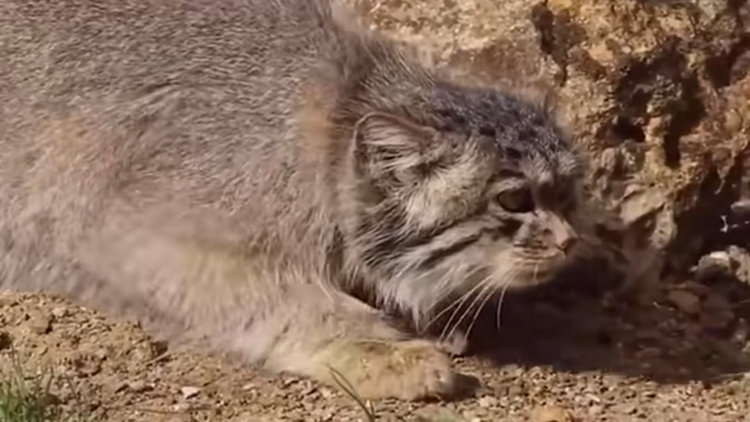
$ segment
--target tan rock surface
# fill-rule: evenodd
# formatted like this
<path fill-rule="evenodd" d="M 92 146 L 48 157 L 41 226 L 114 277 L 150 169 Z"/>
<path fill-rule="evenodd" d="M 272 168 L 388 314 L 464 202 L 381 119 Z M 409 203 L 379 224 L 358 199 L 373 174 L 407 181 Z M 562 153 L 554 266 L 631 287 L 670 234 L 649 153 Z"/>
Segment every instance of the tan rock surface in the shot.
<path fill-rule="evenodd" d="M 745 1 L 541 0 L 509 0 L 505 1 L 369 0 L 357 3 L 379 27 L 395 37 L 430 49 L 439 64 L 450 64 L 491 81 L 503 81 L 516 85 L 528 84 L 550 88 L 559 96 L 560 110 L 576 138 L 592 159 L 591 185 L 607 206 L 621 216 L 633 243 L 646 242 L 658 251 L 668 251 L 669 267 L 683 268 L 701 252 L 705 242 L 714 242 L 734 199 L 748 189 L 739 182 L 750 140 L 750 8 Z M 663 263 L 655 259 L 650 268 L 638 268 L 640 272 L 658 273 Z M 638 262 L 643 260 L 637 250 L 628 250 Z"/>

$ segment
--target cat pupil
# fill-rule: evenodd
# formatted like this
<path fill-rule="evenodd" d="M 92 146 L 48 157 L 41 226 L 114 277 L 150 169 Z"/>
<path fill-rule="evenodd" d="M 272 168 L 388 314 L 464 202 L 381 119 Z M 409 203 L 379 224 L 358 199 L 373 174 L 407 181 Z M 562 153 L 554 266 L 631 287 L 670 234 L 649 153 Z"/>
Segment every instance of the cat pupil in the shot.
<path fill-rule="evenodd" d="M 534 205 L 531 194 L 528 188 L 521 189 L 518 189 L 506 191 L 499 194 L 497 199 L 500 206 L 502 206 L 507 211 L 517 213 L 523 213 L 533 211 Z"/>

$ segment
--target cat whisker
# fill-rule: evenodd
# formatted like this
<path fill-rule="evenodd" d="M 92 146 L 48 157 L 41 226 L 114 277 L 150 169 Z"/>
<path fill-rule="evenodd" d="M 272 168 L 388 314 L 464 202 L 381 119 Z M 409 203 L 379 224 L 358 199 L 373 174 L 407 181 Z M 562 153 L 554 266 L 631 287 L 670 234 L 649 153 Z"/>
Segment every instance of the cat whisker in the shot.
<path fill-rule="evenodd" d="M 455 316 L 455 314 L 461 306 L 474 292 L 481 288 L 482 284 L 489 278 L 485 278 L 485 279 L 476 284 L 474 287 L 453 301 L 436 315 L 428 322 L 427 327 L 434 323 L 443 315 L 447 312 L 453 309 L 453 312 L 447 324 L 449 324 Z"/>
<path fill-rule="evenodd" d="M 460 302 L 453 310 L 450 317 L 444 326 L 440 336 L 441 340 L 449 336 L 446 335 L 446 329 L 453 333 L 453 329 L 465 316 L 466 311 L 463 306 L 469 298 L 473 297 L 472 304 L 477 299 L 475 294 L 478 290 L 479 294 L 483 292 L 491 278 L 488 276 L 475 285 L 472 289 L 462 296 Z M 458 321 L 453 325 L 453 321 L 457 314 L 461 309 L 464 309 Z"/>
<path fill-rule="evenodd" d="M 461 324 L 464 320 L 473 310 L 475 306 L 479 303 L 481 303 L 486 293 L 487 292 L 492 290 L 492 284 L 486 283 L 490 278 L 484 280 L 482 289 L 480 291 L 477 295 L 475 295 L 468 307 L 464 309 L 460 318 L 456 322 L 452 324 L 448 323 L 444 329 L 441 335 L 441 340 L 450 339 L 455 333 Z M 451 327 L 447 334 L 445 334 L 445 330 Z"/>
<path fill-rule="evenodd" d="M 499 330 L 501 327 L 501 318 L 502 306 L 504 302 L 505 295 L 509 287 L 512 282 L 513 277 L 517 276 L 518 271 L 512 271 L 508 277 L 507 277 L 505 282 L 502 288 L 501 293 L 498 299 L 498 304 L 496 310 L 496 326 Z"/>
<path fill-rule="evenodd" d="M 446 298 L 449 293 L 453 291 L 451 283 L 441 283 L 441 289 L 437 295 L 435 300 L 426 308 L 425 307 L 425 312 L 429 312 L 441 303 Z M 470 278 L 475 271 L 463 270 L 457 270 L 453 273 L 459 274 L 463 279 Z M 451 279 L 458 276 L 452 273 L 445 278 Z"/>
<path fill-rule="evenodd" d="M 468 336 L 472 330 L 481 312 L 496 292 L 497 288 L 488 289 L 484 299 L 479 305 L 476 309 L 471 324 L 470 322 L 469 326 L 464 334 Z"/>

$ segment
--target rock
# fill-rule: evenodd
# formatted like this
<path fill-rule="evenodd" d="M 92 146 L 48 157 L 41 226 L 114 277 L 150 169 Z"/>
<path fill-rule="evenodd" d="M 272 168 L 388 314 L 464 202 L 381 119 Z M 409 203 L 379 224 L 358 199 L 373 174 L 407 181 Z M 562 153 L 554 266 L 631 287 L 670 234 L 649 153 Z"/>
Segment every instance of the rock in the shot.
<path fill-rule="evenodd" d="M 700 317 L 700 323 L 705 328 L 719 330 L 726 328 L 735 320 L 735 316 L 732 304 L 728 301 L 724 295 L 718 292 L 711 292 L 705 299 L 702 304 L 703 311 Z"/>
<path fill-rule="evenodd" d="M 736 202 L 731 205 L 730 210 L 735 214 L 741 217 L 746 217 L 750 216 L 750 199 L 743 199 Z"/>
<path fill-rule="evenodd" d="M 543 407 L 534 409 L 530 415 L 529 422 L 575 422 L 576 420 L 568 410 L 561 407 L 552 406 L 550 407 Z"/>
<path fill-rule="evenodd" d="M 733 276 L 733 268 L 732 261 L 728 253 L 723 251 L 717 251 L 701 257 L 697 265 L 693 270 L 693 274 L 697 281 L 701 281 L 708 280 L 719 277 Z"/>
<path fill-rule="evenodd" d="M 581 147 L 593 160 L 588 180 L 592 196 L 609 213 L 622 220 L 622 226 L 616 229 L 626 244 L 620 246 L 644 285 L 657 283 L 663 268 L 686 270 L 698 259 L 703 243 L 722 232 L 724 217 L 737 197 L 750 203 L 750 172 L 742 171 L 750 145 L 750 84 L 749 3 L 706 0 L 687 2 L 664 2 L 588 0 L 524 0 L 452 2 L 429 0 L 350 0 L 368 13 L 374 25 L 392 36 L 432 51 L 435 65 L 451 64 L 457 67 L 456 77 L 490 80 L 496 83 L 554 89 L 561 113 Z"/>
<path fill-rule="evenodd" d="M 750 285 L 750 254 L 746 249 L 732 245 L 726 249 L 730 258 L 736 279 L 745 284 Z"/>
<path fill-rule="evenodd" d="M 52 316 L 56 319 L 61 319 L 67 317 L 69 313 L 68 309 L 64 307 L 55 307 L 51 312 Z"/>
<path fill-rule="evenodd" d="M 185 399 L 189 399 L 196 396 L 201 392 L 200 388 L 191 386 L 185 386 L 180 389 L 183 398 Z"/>
<path fill-rule="evenodd" d="M 711 292 L 706 298 L 703 303 L 703 307 L 708 311 L 723 312 L 732 312 L 732 304 L 727 300 L 725 296 L 720 293 L 716 292 Z"/>
<path fill-rule="evenodd" d="M 682 311 L 689 314 L 698 314 L 701 309 L 701 302 L 699 297 L 690 291 L 679 289 L 668 291 L 667 296 L 668 301 Z"/>
<path fill-rule="evenodd" d="M 30 318 L 28 326 L 31 331 L 35 334 L 40 335 L 46 334 L 50 332 L 52 328 L 52 318 L 45 315 L 40 314 L 36 314 Z"/>
<path fill-rule="evenodd" d="M 243 391 L 251 391 L 257 388 L 258 387 L 254 384 L 252 383 L 248 383 L 242 386 L 242 388 Z"/>
<path fill-rule="evenodd" d="M 177 413 L 185 413 L 191 410 L 191 405 L 188 403 L 177 403 L 171 406 L 171 411 Z"/>
<path fill-rule="evenodd" d="M 141 393 L 153 390 L 153 385 L 148 384 L 141 380 L 135 380 L 127 383 L 127 389 L 132 392 L 137 393 Z"/>
<path fill-rule="evenodd" d="M 590 407 L 589 407 L 587 411 L 588 415 L 592 417 L 595 417 L 599 415 L 604 412 L 604 407 L 600 405 L 594 405 Z"/>
<path fill-rule="evenodd" d="M 489 408 L 498 406 L 499 405 L 499 401 L 496 397 L 490 396 L 483 396 L 477 400 L 477 404 L 481 407 Z"/>

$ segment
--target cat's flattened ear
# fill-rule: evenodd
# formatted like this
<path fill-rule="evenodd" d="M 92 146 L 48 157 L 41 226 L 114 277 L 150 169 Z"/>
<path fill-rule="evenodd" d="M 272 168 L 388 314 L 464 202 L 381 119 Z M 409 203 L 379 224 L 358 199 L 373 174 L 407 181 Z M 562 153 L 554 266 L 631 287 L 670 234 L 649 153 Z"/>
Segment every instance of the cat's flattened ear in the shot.
<path fill-rule="evenodd" d="M 385 113 L 369 113 L 359 120 L 355 127 L 355 152 L 358 166 L 372 177 L 379 178 L 388 174 L 397 178 L 405 176 L 416 171 L 419 166 L 425 164 L 437 150 L 434 145 L 438 134 L 435 130 L 429 127 L 419 125 L 405 118 Z"/>
<path fill-rule="evenodd" d="M 431 144 L 437 134 L 434 129 L 416 124 L 405 118 L 390 114 L 373 112 L 366 115 L 359 120 L 355 128 L 355 136 L 358 148 L 362 152 L 374 150 L 383 152 L 402 153 L 420 152 Z"/>

